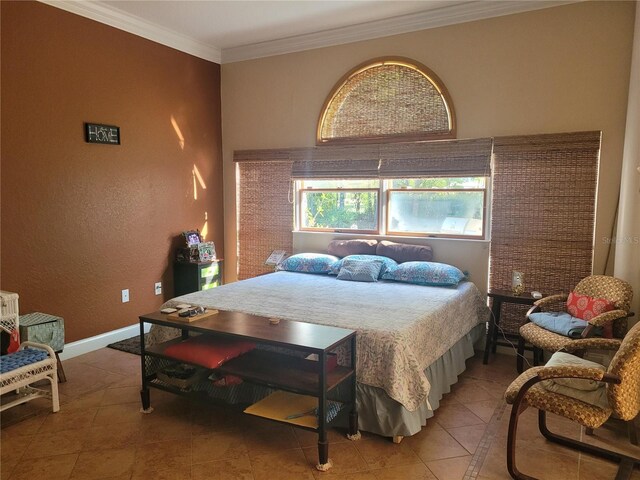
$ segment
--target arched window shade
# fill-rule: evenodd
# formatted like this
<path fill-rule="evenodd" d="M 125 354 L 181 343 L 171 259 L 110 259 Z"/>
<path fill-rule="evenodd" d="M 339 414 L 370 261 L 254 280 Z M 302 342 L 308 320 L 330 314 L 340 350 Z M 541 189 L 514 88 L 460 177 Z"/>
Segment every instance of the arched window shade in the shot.
<path fill-rule="evenodd" d="M 318 126 L 317 143 L 322 144 L 333 142 L 350 142 L 379 140 L 390 141 L 417 139 L 421 140 L 455 138 L 455 118 L 451 99 L 446 89 L 438 77 L 426 67 L 409 59 L 396 58 L 373 60 L 357 67 L 340 80 L 328 97 L 322 110 Z"/>

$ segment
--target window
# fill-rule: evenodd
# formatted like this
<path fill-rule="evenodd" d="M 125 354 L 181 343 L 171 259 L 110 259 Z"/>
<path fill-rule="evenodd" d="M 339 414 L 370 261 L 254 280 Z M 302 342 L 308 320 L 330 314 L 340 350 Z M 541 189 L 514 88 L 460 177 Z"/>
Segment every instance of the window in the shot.
<path fill-rule="evenodd" d="M 379 180 L 307 180 L 298 182 L 300 186 L 298 195 L 300 216 L 299 225 L 301 230 L 340 231 L 356 231 L 366 233 L 379 233 Z"/>
<path fill-rule="evenodd" d="M 336 84 L 324 104 L 317 128 L 317 144 L 367 142 L 373 139 L 384 142 L 417 139 L 421 140 L 455 138 L 455 118 L 452 101 L 444 85 L 434 72 L 418 62 L 407 58 L 396 57 L 392 58 L 373 59 L 352 69 Z"/>
<path fill-rule="evenodd" d="M 455 236 L 483 238 L 485 214 L 485 177 L 474 177 L 468 178 L 456 177 L 454 178 L 405 179 L 396 179 L 388 181 L 387 233 L 403 235 L 410 234 L 421 234 Z"/>
<path fill-rule="evenodd" d="M 298 229 L 305 231 L 323 231 L 367 233 L 393 235 L 430 236 L 483 239 L 486 216 L 486 177 L 460 177 L 438 178 L 339 180 L 298 180 Z"/>
<path fill-rule="evenodd" d="M 364 233 L 384 235 L 430 236 L 481 239 L 485 238 L 486 208 L 486 181 L 490 174 L 492 138 L 455 140 L 455 118 L 452 101 L 446 89 L 433 71 L 410 59 L 397 57 L 373 59 L 354 68 L 339 81 L 326 99 L 320 115 L 317 132 L 317 148 L 290 149 L 286 158 L 292 161 L 291 178 L 296 181 L 296 229 L 304 231 L 322 231 Z"/>

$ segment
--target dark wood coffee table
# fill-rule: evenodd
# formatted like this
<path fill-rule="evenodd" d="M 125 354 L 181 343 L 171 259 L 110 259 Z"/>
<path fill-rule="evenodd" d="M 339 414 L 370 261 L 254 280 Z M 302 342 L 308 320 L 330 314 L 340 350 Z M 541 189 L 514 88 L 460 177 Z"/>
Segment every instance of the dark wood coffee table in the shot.
<path fill-rule="evenodd" d="M 268 345 L 286 348 L 302 355 L 298 356 L 258 348 L 232 359 L 213 371 L 223 375 L 235 375 L 248 382 L 267 386 L 289 392 L 318 397 L 318 421 L 316 428 L 297 426 L 318 432 L 318 445 L 319 467 L 328 468 L 327 427 L 348 413 L 349 435 L 357 439 L 356 380 L 356 332 L 348 329 L 280 319 L 278 324 L 271 324 L 269 318 L 237 312 L 221 311 L 218 314 L 190 322 L 169 319 L 166 314 L 155 312 L 140 316 L 142 386 L 141 395 L 143 410 L 150 411 L 150 387 L 184 395 L 190 392 L 159 380 L 149 359 L 156 359 L 163 362 L 188 363 L 163 354 L 165 349 L 169 346 L 187 339 L 193 333 L 222 337 L 254 342 L 258 345 Z M 144 327 L 146 323 L 181 329 L 181 337 L 154 346 L 145 346 Z M 331 421 L 327 421 L 328 395 L 336 391 L 337 387 L 349 381 L 349 400 L 337 403 L 340 407 L 339 412 Z M 347 342 L 350 346 L 350 366 L 339 365 L 331 369 L 326 368 L 329 353 Z M 318 361 L 306 359 L 307 354 L 317 354 Z M 275 420 L 290 423 L 285 419 Z"/>

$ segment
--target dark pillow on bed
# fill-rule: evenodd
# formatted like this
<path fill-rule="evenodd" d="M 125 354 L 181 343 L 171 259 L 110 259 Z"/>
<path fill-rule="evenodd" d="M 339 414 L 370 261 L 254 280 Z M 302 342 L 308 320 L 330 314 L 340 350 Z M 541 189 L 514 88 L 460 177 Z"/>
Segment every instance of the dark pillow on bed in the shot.
<path fill-rule="evenodd" d="M 378 278 L 383 267 L 383 262 L 380 260 L 359 260 L 351 258 L 345 258 L 343 262 L 337 277 L 338 280 L 343 280 L 363 282 L 377 282 Z"/>
<path fill-rule="evenodd" d="M 382 279 L 427 286 L 455 286 L 465 278 L 465 274 L 457 268 L 451 265 L 433 262 L 420 262 L 419 261 L 402 263 L 396 268 L 383 274 Z"/>
<path fill-rule="evenodd" d="M 376 250 L 377 240 L 373 239 L 372 240 L 366 239 L 353 239 L 351 240 L 334 240 L 328 244 L 328 254 L 340 257 L 345 257 L 349 255 L 359 254 L 370 255 L 376 255 Z"/>
<path fill-rule="evenodd" d="M 432 250 L 430 246 L 422 245 L 401 244 L 388 241 L 381 241 L 376 248 L 376 254 L 388 257 L 393 259 L 400 263 L 412 261 L 431 261 L 433 258 Z"/>

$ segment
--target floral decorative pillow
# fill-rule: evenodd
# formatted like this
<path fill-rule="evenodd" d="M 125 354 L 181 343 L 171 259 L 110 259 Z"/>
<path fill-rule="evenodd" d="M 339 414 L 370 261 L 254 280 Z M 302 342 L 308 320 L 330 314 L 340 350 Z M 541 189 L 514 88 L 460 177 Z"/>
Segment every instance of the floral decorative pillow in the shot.
<path fill-rule="evenodd" d="M 615 309 L 615 305 L 607 299 L 601 298 L 595 298 L 585 295 L 578 294 L 574 292 L 570 292 L 566 303 L 567 311 L 572 316 L 588 321 L 601 314 Z M 612 338 L 612 325 L 610 324 L 604 327 L 603 337 Z"/>
<path fill-rule="evenodd" d="M 383 263 L 379 260 L 360 260 L 347 258 L 342 264 L 342 266 L 337 277 L 338 280 L 343 280 L 365 282 L 375 282 L 378 280 Z"/>
<path fill-rule="evenodd" d="M 276 270 L 280 271 L 282 270 L 294 272 L 320 274 L 327 274 L 331 269 L 332 265 L 336 263 L 339 259 L 333 255 L 312 253 L 301 253 L 290 256 L 277 266 Z"/>
<path fill-rule="evenodd" d="M 338 275 L 343 265 L 344 261 L 348 259 L 351 260 L 380 261 L 382 265 L 380 272 L 380 277 L 386 272 L 397 267 L 398 263 L 394 260 L 388 257 L 375 255 L 350 255 L 339 260 L 333 264 L 329 273 L 331 275 Z"/>
<path fill-rule="evenodd" d="M 434 262 L 413 261 L 400 264 L 394 269 L 383 274 L 382 279 L 427 286 L 455 286 L 465 278 L 465 274 L 457 268 L 451 265 Z"/>
<path fill-rule="evenodd" d="M 567 308 L 567 312 L 573 316 L 584 320 L 589 321 L 596 316 L 614 309 L 615 305 L 608 300 L 603 298 L 595 298 L 585 295 L 581 295 L 571 291 L 566 302 Z"/>

